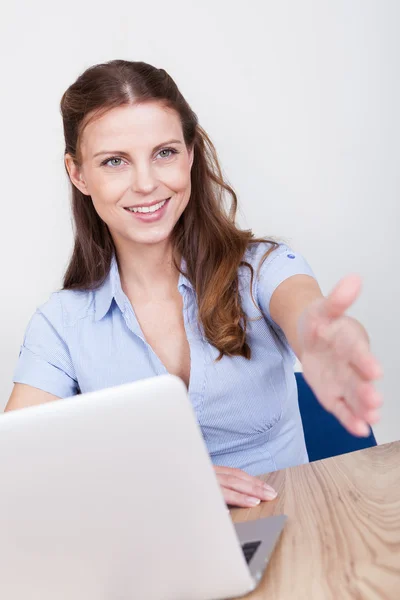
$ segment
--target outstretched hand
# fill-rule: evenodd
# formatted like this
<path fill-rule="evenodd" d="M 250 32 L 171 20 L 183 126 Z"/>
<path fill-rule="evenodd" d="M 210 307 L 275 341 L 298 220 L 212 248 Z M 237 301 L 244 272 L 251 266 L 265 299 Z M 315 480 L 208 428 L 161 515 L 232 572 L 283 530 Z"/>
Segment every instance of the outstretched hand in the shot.
<path fill-rule="evenodd" d="M 344 314 L 346 310 L 354 303 L 361 290 L 361 278 L 357 275 L 348 275 L 340 280 L 331 293 L 326 297 L 316 300 L 304 311 L 299 320 L 298 330 L 301 349 L 301 360 L 304 376 L 322 405 L 337 418 L 350 433 L 360 436 L 369 435 L 369 426 L 379 421 L 379 408 L 382 404 L 382 398 L 375 387 L 373 381 L 383 376 L 383 371 L 381 365 L 371 352 L 368 336 L 362 325 L 355 319 Z"/>

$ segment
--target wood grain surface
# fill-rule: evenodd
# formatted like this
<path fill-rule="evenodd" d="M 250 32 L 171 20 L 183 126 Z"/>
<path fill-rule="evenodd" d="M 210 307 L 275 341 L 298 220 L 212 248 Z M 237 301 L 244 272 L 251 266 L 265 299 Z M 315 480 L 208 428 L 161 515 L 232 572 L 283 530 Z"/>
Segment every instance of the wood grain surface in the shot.
<path fill-rule="evenodd" d="M 262 580 L 256 591 L 244 598 L 251 600 L 344 600 L 348 599 L 367 600 L 400 600 L 400 441 L 280 471 L 264 477 L 278 492 L 277 500 L 265 502 L 253 509 L 231 509 L 231 516 L 235 522 L 257 519 L 266 516 L 285 513 L 289 518 Z"/>

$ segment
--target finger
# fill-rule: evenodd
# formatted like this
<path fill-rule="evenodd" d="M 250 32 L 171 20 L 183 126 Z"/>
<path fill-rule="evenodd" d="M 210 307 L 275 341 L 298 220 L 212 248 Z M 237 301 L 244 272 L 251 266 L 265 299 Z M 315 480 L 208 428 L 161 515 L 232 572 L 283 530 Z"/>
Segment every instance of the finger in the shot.
<path fill-rule="evenodd" d="M 369 419 L 369 412 L 378 410 L 383 404 L 383 398 L 371 380 L 367 380 L 360 376 L 358 372 L 350 364 L 342 365 L 337 372 L 334 379 L 330 383 L 328 388 L 325 386 L 324 392 L 317 393 L 317 396 L 324 407 L 331 412 L 334 412 L 338 399 L 344 400 L 354 417 L 371 423 L 376 422 L 377 417 L 373 415 L 373 421 Z"/>
<path fill-rule="evenodd" d="M 259 480 L 253 481 L 249 481 L 239 478 L 234 475 L 218 474 L 218 480 L 221 486 L 244 494 L 250 496 L 258 498 L 264 501 L 272 500 L 277 496 L 276 491 L 266 484 L 265 484 Z"/>
<path fill-rule="evenodd" d="M 256 477 L 251 475 L 244 471 L 240 469 L 228 467 L 220 466 L 214 466 L 215 472 L 229 475 L 233 475 L 241 479 L 248 481 L 257 485 L 263 486 L 264 485 L 271 490 L 274 491 L 272 487 L 264 483 L 263 481 Z"/>
<path fill-rule="evenodd" d="M 363 340 L 354 345 L 350 353 L 349 360 L 351 364 L 359 373 L 364 379 L 371 380 L 380 379 L 383 375 L 383 369 L 380 363 L 370 351 L 368 345 Z"/>
<path fill-rule="evenodd" d="M 325 301 L 320 304 L 319 308 L 321 316 L 330 319 L 339 317 L 352 305 L 360 294 L 362 281 L 359 275 L 351 274 L 341 279 L 339 282 L 325 299 Z"/>
<path fill-rule="evenodd" d="M 218 478 L 221 485 L 224 487 L 267 501 L 275 498 L 277 494 L 273 488 L 267 484 L 255 478 L 250 481 L 239 478 L 231 474 L 221 474 Z"/>
<path fill-rule="evenodd" d="M 373 382 L 364 379 L 354 370 L 349 366 L 341 371 L 338 376 L 338 380 L 341 384 L 334 392 L 332 399 L 332 407 L 336 406 L 337 397 L 343 399 L 350 409 L 354 416 L 360 419 L 368 420 L 367 416 L 371 410 L 377 410 L 382 406 L 383 402 L 382 395 L 377 391 Z"/>
<path fill-rule="evenodd" d="M 225 501 L 227 505 L 236 506 L 246 508 L 252 508 L 260 504 L 260 499 L 255 497 L 247 496 L 238 492 L 231 490 L 227 488 L 222 488 L 223 496 Z"/>
<path fill-rule="evenodd" d="M 379 410 L 370 410 L 367 414 L 365 419 L 366 423 L 370 425 L 374 425 L 380 421 L 381 415 Z"/>
<path fill-rule="evenodd" d="M 370 343 L 361 324 L 352 318 L 344 316 L 334 322 L 320 326 L 319 331 L 319 335 L 328 343 L 333 343 L 335 355 L 342 361 L 348 362 L 360 375 L 364 379 L 372 380 L 380 378 L 383 374 L 383 370 L 379 362 L 372 353 L 370 349 Z"/>
<path fill-rule="evenodd" d="M 362 419 L 356 417 L 342 398 L 338 398 L 335 403 L 332 412 L 343 426 L 353 435 L 360 437 L 367 437 L 370 433 L 370 429 L 367 423 Z"/>
<path fill-rule="evenodd" d="M 366 414 L 371 410 L 375 410 L 381 407 L 383 403 L 383 398 L 372 382 L 360 379 L 356 374 L 351 380 L 349 388 L 349 394 L 344 396 L 348 401 L 354 413 L 361 418 L 366 418 Z"/>
<path fill-rule="evenodd" d="M 248 480 L 252 481 L 252 480 L 256 479 L 255 477 L 250 475 L 246 472 L 240 469 L 236 468 L 214 465 L 214 468 L 217 473 L 236 475 L 238 477 Z"/>

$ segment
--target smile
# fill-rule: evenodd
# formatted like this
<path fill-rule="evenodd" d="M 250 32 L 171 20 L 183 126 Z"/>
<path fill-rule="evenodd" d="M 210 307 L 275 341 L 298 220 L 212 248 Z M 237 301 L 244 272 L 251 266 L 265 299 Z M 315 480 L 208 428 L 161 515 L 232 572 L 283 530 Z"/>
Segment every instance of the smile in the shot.
<path fill-rule="evenodd" d="M 170 198 L 168 198 L 156 204 L 150 206 L 146 206 L 140 207 L 141 206 L 133 207 L 126 207 L 126 210 L 136 213 L 153 213 L 161 209 Z"/>

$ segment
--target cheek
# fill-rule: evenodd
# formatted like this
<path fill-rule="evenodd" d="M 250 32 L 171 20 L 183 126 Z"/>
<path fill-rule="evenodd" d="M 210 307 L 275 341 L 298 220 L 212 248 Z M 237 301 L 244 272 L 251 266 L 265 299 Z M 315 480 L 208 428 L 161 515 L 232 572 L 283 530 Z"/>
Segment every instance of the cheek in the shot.
<path fill-rule="evenodd" d="M 114 201 L 129 184 L 129 178 L 121 176 L 113 176 L 115 177 L 104 178 L 100 178 L 98 182 L 96 182 L 95 186 L 95 190 L 93 195 L 98 199 L 98 203 L 106 204 Z"/>
<path fill-rule="evenodd" d="M 95 182 L 91 189 L 91 195 L 94 207 L 99 216 L 104 220 L 109 210 L 113 208 L 119 200 L 125 189 L 122 179 L 116 177 L 114 178 L 103 178 Z"/>
<path fill-rule="evenodd" d="M 91 194 L 92 202 L 95 210 L 102 220 L 108 224 L 113 220 L 113 216 L 112 216 L 116 203 L 120 197 L 121 193 L 120 186 L 115 182 L 107 181 L 100 185 L 96 185 Z"/>
<path fill-rule="evenodd" d="M 191 181 L 189 164 L 184 164 L 166 173 L 163 178 L 164 183 L 171 189 L 177 193 L 181 192 L 182 193 L 186 192 L 190 187 Z"/>

